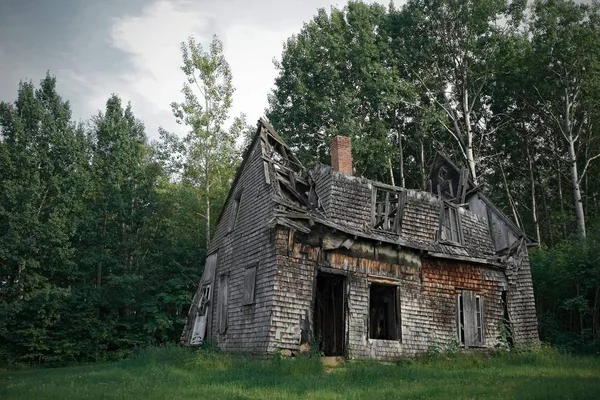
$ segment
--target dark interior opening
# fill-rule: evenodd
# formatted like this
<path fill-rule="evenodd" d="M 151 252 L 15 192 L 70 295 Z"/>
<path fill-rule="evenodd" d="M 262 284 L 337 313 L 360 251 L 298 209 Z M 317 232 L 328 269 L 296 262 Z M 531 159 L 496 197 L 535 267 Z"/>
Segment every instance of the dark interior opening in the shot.
<path fill-rule="evenodd" d="M 317 289 L 315 301 L 314 320 L 315 337 L 321 350 L 325 356 L 344 356 L 345 328 L 345 304 L 344 287 L 345 277 L 342 275 L 323 273 L 319 273 L 317 277 Z"/>
<path fill-rule="evenodd" d="M 372 283 L 370 286 L 369 311 L 370 310 L 369 318 L 370 322 L 369 337 L 373 339 L 378 339 L 395 340 L 399 339 L 397 299 L 397 290 L 396 286 L 376 284 Z"/>
<path fill-rule="evenodd" d="M 502 322 L 506 337 L 507 342 L 510 348 L 514 347 L 513 330 L 510 321 L 508 309 L 508 292 L 504 289 L 501 294 L 501 299 L 503 307 L 503 320 Z"/>

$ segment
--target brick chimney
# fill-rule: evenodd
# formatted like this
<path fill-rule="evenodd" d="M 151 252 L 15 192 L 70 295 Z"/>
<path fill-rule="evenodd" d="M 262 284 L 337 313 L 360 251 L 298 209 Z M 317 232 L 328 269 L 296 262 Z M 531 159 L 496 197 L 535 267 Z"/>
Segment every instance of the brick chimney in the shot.
<path fill-rule="evenodd" d="M 351 138 L 344 136 L 335 136 L 331 142 L 331 165 L 334 170 L 349 175 L 353 175 L 352 156 Z"/>

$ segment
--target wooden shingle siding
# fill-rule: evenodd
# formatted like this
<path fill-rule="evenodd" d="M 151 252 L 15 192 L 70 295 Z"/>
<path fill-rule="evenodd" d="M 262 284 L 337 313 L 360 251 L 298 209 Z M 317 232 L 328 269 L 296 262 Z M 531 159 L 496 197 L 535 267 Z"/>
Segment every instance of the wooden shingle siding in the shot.
<path fill-rule="evenodd" d="M 274 296 L 274 283 L 276 271 L 275 249 L 268 223 L 274 207 L 271 197 L 271 188 L 265 179 L 260 140 L 256 140 L 254 148 L 250 152 L 248 158 L 225 207 L 212 241 L 209 251 L 218 251 L 218 262 L 216 275 L 229 273 L 228 319 L 226 334 L 219 334 L 217 324 L 212 324 L 209 339 L 214 341 L 223 350 L 237 352 L 265 353 L 269 345 L 269 328 Z M 253 304 L 244 305 L 243 296 L 246 267 L 251 264 L 257 264 Z M 237 211 L 238 215 L 233 230 L 229 231 L 229 222 L 235 209 L 234 203 L 236 199 L 240 199 Z M 217 321 L 217 307 L 213 307 L 213 321 Z M 214 299 L 218 299 L 219 287 L 215 284 Z M 239 197 L 243 190 L 243 196 Z"/>
<path fill-rule="evenodd" d="M 447 243 L 440 239 L 440 218 L 443 201 L 437 194 L 394 187 L 333 171 L 331 167 L 320 165 L 308 173 L 266 121 L 262 121 L 238 172 L 208 252 L 218 255 L 211 301 L 212 310 L 208 319 L 207 337 L 223 350 L 267 355 L 278 351 L 297 352 L 302 343 L 314 343 L 315 300 L 319 283 L 334 278 L 337 286 L 336 299 L 344 298 L 346 304 L 343 346 L 346 356 L 359 359 L 392 359 L 425 353 L 432 345 L 443 350 L 460 344 L 460 335 L 457 326 L 457 296 L 466 293 L 483 306 L 482 322 L 484 338 L 474 346 L 495 347 L 504 318 L 503 291 L 506 295 L 515 344 L 538 342 L 537 324 L 527 248 L 528 240 L 487 198 L 478 192 L 466 199 L 470 207 L 459 207 L 455 200 L 445 198 L 456 206 L 460 221 L 460 243 Z M 369 335 L 370 289 L 373 284 L 394 286 L 400 310 L 399 325 L 398 340 L 371 339 Z M 396 220 L 400 230 L 373 229 L 373 212 L 374 186 L 402 195 L 403 212 Z M 226 310 L 217 308 L 217 299 L 223 299 L 218 282 L 221 276 L 227 276 Z M 227 317 L 227 327 L 219 332 L 219 312 Z M 187 338 L 194 321 L 189 318 L 181 338 Z M 192 304 L 190 316 L 196 311 Z"/>
<path fill-rule="evenodd" d="M 516 275 L 509 286 L 508 297 L 508 303 L 509 313 L 514 332 L 515 339 L 515 343 L 530 344 L 538 343 L 539 339 L 536 311 L 534 306 L 535 302 L 529 260 L 526 247 L 522 247 L 522 251 L 524 256 L 523 260 L 516 273 Z"/>
<path fill-rule="evenodd" d="M 443 349 L 458 344 L 456 320 L 456 295 L 465 290 L 469 290 L 485 299 L 485 316 L 484 321 L 485 347 L 494 347 L 498 342 L 498 334 L 503 316 L 501 296 L 508 284 L 503 271 L 493 267 L 450 260 L 441 260 L 423 257 L 420 266 L 396 264 L 343 254 L 335 250 L 325 251 L 317 247 L 295 241 L 291 249 L 289 245 L 289 232 L 287 228 L 278 228 L 276 236 L 278 266 L 271 332 L 275 336 L 274 349 L 298 350 L 302 337 L 302 331 L 311 326 L 313 307 L 313 279 L 318 268 L 337 269 L 346 274 L 348 283 L 347 338 L 347 353 L 349 358 L 366 359 L 392 359 L 402 356 L 411 356 L 424 353 L 431 346 L 437 346 Z M 401 341 L 368 339 L 369 280 L 371 276 L 394 279 L 399 286 L 401 313 Z"/>

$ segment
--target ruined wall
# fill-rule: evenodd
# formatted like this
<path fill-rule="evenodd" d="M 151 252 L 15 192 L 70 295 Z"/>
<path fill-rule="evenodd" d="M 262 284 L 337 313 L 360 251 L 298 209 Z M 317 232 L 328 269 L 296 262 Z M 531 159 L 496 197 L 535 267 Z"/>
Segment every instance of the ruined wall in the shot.
<path fill-rule="evenodd" d="M 508 301 L 510 317 L 514 332 L 515 343 L 526 344 L 535 344 L 539 343 L 539 339 L 538 326 L 529 258 L 527 249 L 524 245 L 517 256 L 519 260 L 516 265 L 512 266 L 507 271 L 509 278 L 509 296 Z"/>
<path fill-rule="evenodd" d="M 210 247 L 210 251 L 218 251 L 218 257 L 212 304 L 212 321 L 209 335 L 221 349 L 236 352 L 249 352 L 264 353 L 268 347 L 270 318 L 274 295 L 273 290 L 276 267 L 275 250 L 268 224 L 274 205 L 271 199 L 271 188 L 266 182 L 262 158 L 261 139 L 258 139 L 247 160 L 225 207 Z M 218 334 L 217 300 L 219 296 L 219 278 L 220 274 L 229 274 L 228 305 L 228 327 L 224 334 Z M 246 267 L 257 262 L 258 266 L 256 274 L 255 297 L 254 304 L 242 305 L 244 275 Z M 233 201 L 240 196 L 239 209 L 234 231 L 229 232 L 229 222 L 233 215 Z"/>
<path fill-rule="evenodd" d="M 497 337 L 503 317 L 502 291 L 507 289 L 507 283 L 506 278 L 502 270 L 479 265 L 440 259 L 423 258 L 422 263 L 423 289 L 426 294 L 426 308 L 432 311 L 429 319 L 430 341 L 439 344 L 457 340 L 456 313 L 456 297 L 463 290 L 470 290 L 484 299 L 484 319 L 485 347 L 494 347 L 498 342 Z"/>
<path fill-rule="evenodd" d="M 440 215 L 441 201 L 436 197 L 427 192 L 412 190 L 406 190 L 407 194 L 402 222 L 401 232 L 401 236 L 410 238 L 417 241 L 428 242 L 435 242 L 437 238 L 437 233 L 439 230 L 439 219 Z"/>
<path fill-rule="evenodd" d="M 396 262 L 390 262 L 391 248 L 371 245 L 373 256 L 367 256 L 369 243 L 356 243 L 348 250 L 344 249 L 325 251 L 318 246 L 304 243 L 291 237 L 287 228 L 279 228 L 275 234 L 278 262 L 271 333 L 274 338 L 272 351 L 279 349 L 298 350 L 301 340 L 312 327 L 313 300 L 315 294 L 313 285 L 317 269 L 324 267 L 326 271 L 337 270 L 347 277 L 347 353 L 350 358 L 365 359 L 391 359 L 404 355 L 414 355 L 426 352 L 430 345 L 446 346 L 458 343 L 456 321 L 456 296 L 462 289 L 471 290 L 484 297 L 485 317 L 485 347 L 493 347 L 497 342 L 498 327 L 503 316 L 501 294 L 507 283 L 503 272 L 485 265 L 446 260 L 423 258 L 410 250 L 401 250 Z M 400 288 L 401 326 L 401 341 L 368 339 L 369 282 L 381 279 L 397 283 Z M 351 255 L 352 251 L 360 252 L 362 256 Z"/>
<path fill-rule="evenodd" d="M 316 184 L 316 190 L 326 215 L 331 221 L 354 232 L 372 232 L 371 210 L 372 206 L 372 196 L 374 183 L 367 179 L 345 175 L 334 171 L 328 166 L 320 165 L 313 170 L 312 174 Z M 440 216 L 442 201 L 435 195 L 424 191 L 396 188 L 406 192 L 406 196 L 399 239 L 404 239 L 416 244 L 420 243 L 427 244 L 436 243 L 440 226 Z M 493 254 L 494 248 L 490 235 L 487 220 L 464 208 L 459 208 L 463 241 L 462 247 L 474 256 L 480 257 Z"/>

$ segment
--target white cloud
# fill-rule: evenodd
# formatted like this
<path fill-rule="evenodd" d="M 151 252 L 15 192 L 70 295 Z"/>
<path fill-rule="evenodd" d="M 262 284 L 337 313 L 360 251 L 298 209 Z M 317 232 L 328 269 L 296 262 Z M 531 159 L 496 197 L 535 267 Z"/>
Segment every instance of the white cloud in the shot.
<path fill-rule="evenodd" d="M 115 18 L 109 33 L 112 46 L 125 54 L 132 68 L 118 73 L 92 76 L 71 70 L 62 71 L 69 81 L 78 86 L 85 104 L 77 114 L 89 115 L 104 107 L 104 103 L 111 93 L 116 92 L 125 101 L 132 101 L 135 115 L 145 123 L 148 136 L 152 139 L 157 138 L 159 126 L 178 133 L 184 133 L 186 128 L 176 125 L 169 103 L 183 99 L 180 91 L 185 78 L 181 68 L 180 44 L 191 34 L 206 47 L 214 33 L 218 34 L 224 45 L 224 53 L 232 69 L 235 90 L 230 118 L 245 112 L 251 125 L 262 115 L 267 105 L 267 96 L 272 87 L 277 73 L 272 62 L 273 58 L 280 58 L 283 42 L 294 33 L 299 32 L 304 22 L 310 20 L 319 7 L 341 6 L 339 0 L 292 1 L 272 3 L 268 1 L 253 3 L 252 8 L 244 1 L 232 0 L 198 2 L 160 0 L 147 4 L 138 15 Z"/>
<path fill-rule="evenodd" d="M 132 100 L 135 114 L 146 123 L 147 132 L 150 137 L 156 138 L 158 125 L 177 132 L 182 129 L 175 124 L 169 104 L 179 98 L 184 77 L 180 69 L 181 62 L 180 43 L 193 33 L 199 41 L 206 39 L 205 28 L 209 23 L 208 15 L 187 10 L 181 4 L 167 1 L 158 1 L 145 8 L 141 15 L 116 19 L 111 32 L 113 46 L 130 55 L 132 70 L 123 72 L 119 77 L 125 82 L 120 94 L 124 97 Z"/>

